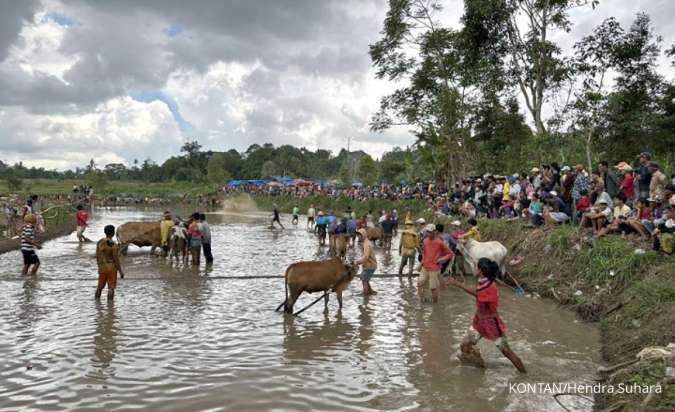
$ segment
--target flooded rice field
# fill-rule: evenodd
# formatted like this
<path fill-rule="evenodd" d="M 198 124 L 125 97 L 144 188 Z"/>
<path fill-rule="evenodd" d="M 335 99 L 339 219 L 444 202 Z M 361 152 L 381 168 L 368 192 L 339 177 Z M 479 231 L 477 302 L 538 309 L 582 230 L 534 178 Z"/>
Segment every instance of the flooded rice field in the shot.
<path fill-rule="evenodd" d="M 454 356 L 475 312 L 473 298 L 458 289 L 443 290 L 439 304 L 419 304 L 413 282 L 396 278 L 375 278 L 372 285 L 380 294 L 370 298 L 362 297 L 358 278 L 350 285 L 341 314 L 334 296 L 326 313 L 320 303 L 295 318 L 273 311 L 284 298 L 283 278 L 239 278 L 249 276 L 281 276 L 290 262 L 325 258 L 327 252 L 301 224 L 295 227 L 285 218 L 286 230 L 270 230 L 267 214 L 207 214 L 212 227 L 215 262 L 212 268 L 176 266 L 132 246 L 123 263 L 127 276 L 119 282 L 114 302 L 93 300 L 97 279 L 94 242 L 79 246 L 73 235 L 46 243 L 39 253 L 43 265 L 35 278 L 20 277 L 21 253 L 0 254 L 0 410 L 133 410 L 332 410 L 446 410 L 485 411 L 562 410 L 551 394 L 510 394 L 509 383 L 591 383 L 599 361 L 599 335 L 595 327 L 576 321 L 573 314 L 550 303 L 501 289 L 500 311 L 506 325 L 511 346 L 522 358 L 530 373 L 522 376 L 487 340 L 479 343 L 487 364 L 486 370 L 460 365 Z M 159 210 L 120 209 L 95 211 L 87 236 L 98 240 L 104 225 L 159 218 Z M 379 272 L 396 273 L 399 261 L 398 253 L 387 254 L 377 248 Z M 569 410 L 592 410 L 590 401 L 580 397 L 560 397 Z M 296 307 L 301 308 L 319 295 L 303 295 Z"/>

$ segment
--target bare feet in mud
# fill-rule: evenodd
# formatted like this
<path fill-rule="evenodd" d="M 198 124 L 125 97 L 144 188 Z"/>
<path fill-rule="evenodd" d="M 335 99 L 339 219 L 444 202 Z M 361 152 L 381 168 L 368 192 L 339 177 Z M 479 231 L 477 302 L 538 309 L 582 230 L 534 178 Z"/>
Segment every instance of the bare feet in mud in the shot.
<path fill-rule="evenodd" d="M 469 365 L 485 369 L 486 367 L 482 357 L 464 353 L 459 352 L 456 356 L 460 363 Z"/>

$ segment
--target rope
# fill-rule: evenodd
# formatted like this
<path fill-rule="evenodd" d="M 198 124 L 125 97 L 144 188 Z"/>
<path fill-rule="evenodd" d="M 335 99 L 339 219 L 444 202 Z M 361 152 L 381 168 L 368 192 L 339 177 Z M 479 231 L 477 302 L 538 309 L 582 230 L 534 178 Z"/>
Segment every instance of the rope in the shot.
<path fill-rule="evenodd" d="M 259 279 L 284 279 L 284 276 L 272 275 L 235 276 L 209 276 L 207 275 L 200 278 L 206 280 L 236 280 Z M 97 277 L 75 277 L 53 278 L 44 278 L 39 276 L 34 280 L 43 281 L 88 281 L 95 280 Z M 158 281 L 167 279 L 164 277 L 126 277 L 122 280 L 125 282 L 131 280 L 135 281 L 154 280 Z M 34 278 L 24 277 L 14 277 L 0 278 L 0 281 L 24 281 Z M 372 277 L 381 278 L 391 278 L 398 277 L 398 274 L 382 273 L 384 274 L 376 274 Z M 413 275 L 413 277 L 417 277 L 419 275 Z M 184 279 L 192 279 L 187 277 Z"/>

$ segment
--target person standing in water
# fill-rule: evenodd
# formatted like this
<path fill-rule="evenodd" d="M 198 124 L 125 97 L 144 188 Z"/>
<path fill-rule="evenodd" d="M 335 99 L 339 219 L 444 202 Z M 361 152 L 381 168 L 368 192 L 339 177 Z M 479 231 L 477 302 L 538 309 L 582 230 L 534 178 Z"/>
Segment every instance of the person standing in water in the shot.
<path fill-rule="evenodd" d="M 292 212 L 292 223 L 293 225 L 297 225 L 299 220 L 299 209 L 297 205 L 293 207 Z"/>
<path fill-rule="evenodd" d="M 493 261 L 487 258 L 480 258 L 477 265 L 478 284 L 475 290 L 452 278 L 447 279 L 446 283 L 459 288 L 476 298 L 477 309 L 471 327 L 461 343 L 461 353 L 458 357 L 463 362 L 472 363 L 484 369 L 485 365 L 479 350 L 476 345 L 481 338 L 494 341 L 497 347 L 512 363 L 522 374 L 527 372 L 520 358 L 510 349 L 506 337 L 506 330 L 497 310 L 499 297 L 496 280 L 500 273 L 499 266 Z"/>
<path fill-rule="evenodd" d="M 206 215 L 202 213 L 200 216 L 200 221 L 202 229 L 202 243 L 205 260 L 207 265 L 211 265 L 214 260 L 212 253 L 211 242 L 211 234 L 210 227 L 206 219 Z"/>
<path fill-rule="evenodd" d="M 358 232 L 361 238 L 360 240 L 363 248 L 363 254 L 361 259 L 360 259 L 355 263 L 362 265 L 363 269 L 360 276 L 362 281 L 363 291 L 364 296 L 375 295 L 378 293 L 371 288 L 370 281 L 377 267 L 377 263 L 372 243 L 368 238 L 366 229 L 360 229 Z"/>
<path fill-rule="evenodd" d="M 447 261 L 453 258 L 454 254 L 443 240 L 441 239 L 440 234 L 443 230 L 443 225 L 436 225 L 430 224 L 426 226 L 427 235 L 422 244 L 422 255 L 420 275 L 418 281 L 418 290 L 420 301 L 425 301 L 425 290 L 430 288 L 433 303 L 438 302 L 439 296 L 440 276 L 442 264 Z"/>
<path fill-rule="evenodd" d="M 201 251 L 203 243 L 202 244 L 203 237 L 202 226 L 200 222 L 200 214 L 196 211 L 192 216 L 191 222 L 188 227 L 188 232 L 190 236 L 190 250 L 192 258 L 192 266 L 199 266 L 200 260 Z"/>
<path fill-rule="evenodd" d="M 83 243 L 87 241 L 87 239 L 84 235 L 84 232 L 88 226 L 87 221 L 89 216 L 87 212 L 80 203 L 76 208 L 76 219 L 77 229 L 76 233 L 79 243 Z"/>
<path fill-rule="evenodd" d="M 314 228 L 315 222 L 316 211 L 313 204 L 311 204 L 307 212 L 307 229 L 312 230 L 313 232 Z"/>
<path fill-rule="evenodd" d="M 30 275 L 35 276 L 40 266 L 40 260 L 35 252 L 35 248 L 40 249 L 41 247 L 37 239 L 36 230 L 35 226 L 37 221 L 36 215 L 29 213 L 24 216 L 24 225 L 22 229 L 20 245 L 24 263 L 22 273 L 23 276 L 27 275 L 31 267 Z"/>
<path fill-rule="evenodd" d="M 421 252 L 421 246 L 418 232 L 414 227 L 412 219 L 405 220 L 405 227 L 401 234 L 399 246 L 399 256 L 401 256 L 401 261 L 398 272 L 398 276 L 401 277 L 404 269 L 408 264 L 408 277 L 412 279 L 415 263 L 416 254 Z"/>
<path fill-rule="evenodd" d="M 283 229 L 285 229 L 281 222 L 280 221 L 280 214 L 279 212 L 276 204 L 274 204 L 273 217 L 272 221 L 271 222 L 270 228 L 274 228 L 274 224 L 275 222 L 279 224 L 279 226 Z"/>
<path fill-rule="evenodd" d="M 107 284 L 108 289 L 107 298 L 113 300 L 116 284 L 118 271 L 121 279 L 125 277 L 119 258 L 119 248 L 118 244 L 114 242 L 113 238 L 115 234 L 115 227 L 111 225 L 107 225 L 104 229 L 105 237 L 98 241 L 96 249 L 96 257 L 99 275 L 97 289 L 95 293 L 95 299 L 100 299 L 102 291 Z"/>
<path fill-rule="evenodd" d="M 171 229 L 175 224 L 169 211 L 164 211 L 163 219 L 160 223 L 160 234 L 161 240 L 162 256 L 165 257 L 168 255 L 169 249 L 169 245 L 170 235 Z"/>

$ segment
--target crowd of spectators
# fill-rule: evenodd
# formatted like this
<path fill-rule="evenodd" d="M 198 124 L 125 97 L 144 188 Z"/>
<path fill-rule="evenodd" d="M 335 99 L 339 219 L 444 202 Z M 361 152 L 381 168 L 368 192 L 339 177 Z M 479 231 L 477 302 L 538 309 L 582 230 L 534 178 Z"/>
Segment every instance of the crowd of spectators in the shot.
<path fill-rule="evenodd" d="M 573 224 L 595 237 L 602 237 L 609 233 L 634 234 L 647 241 L 654 242 L 654 247 L 672 254 L 675 226 L 675 175 L 667 177 L 648 152 L 642 152 L 635 167 L 626 162 L 611 164 L 606 161 L 599 162 L 595 170 L 589 171 L 581 164 L 574 166 L 560 166 L 556 163 L 544 164 L 529 171 L 506 176 L 489 174 L 464 179 L 449 190 L 434 184 L 383 185 L 342 188 L 327 186 L 242 186 L 228 190 L 269 195 L 285 195 L 301 198 L 314 195 L 336 198 L 344 196 L 356 201 L 371 199 L 400 200 L 417 199 L 426 201 L 438 216 L 463 216 L 468 219 L 487 218 L 526 219 L 531 226 L 563 224 Z"/>

